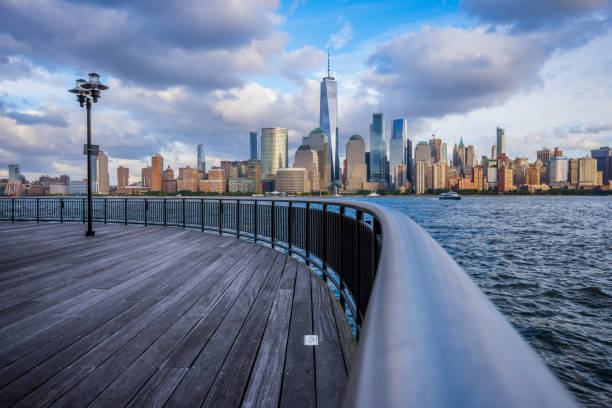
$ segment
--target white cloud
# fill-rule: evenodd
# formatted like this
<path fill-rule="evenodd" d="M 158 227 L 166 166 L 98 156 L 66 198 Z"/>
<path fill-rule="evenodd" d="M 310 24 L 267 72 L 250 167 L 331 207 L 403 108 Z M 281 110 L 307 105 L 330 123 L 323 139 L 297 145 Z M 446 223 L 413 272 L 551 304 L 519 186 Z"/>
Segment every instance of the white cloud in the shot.
<path fill-rule="evenodd" d="M 332 33 L 328 41 L 328 46 L 332 47 L 333 49 L 338 50 L 344 47 L 348 42 L 354 38 L 354 34 L 352 24 L 348 21 L 344 20 L 341 16 L 337 21 L 335 25 L 340 27 L 336 32 Z"/>

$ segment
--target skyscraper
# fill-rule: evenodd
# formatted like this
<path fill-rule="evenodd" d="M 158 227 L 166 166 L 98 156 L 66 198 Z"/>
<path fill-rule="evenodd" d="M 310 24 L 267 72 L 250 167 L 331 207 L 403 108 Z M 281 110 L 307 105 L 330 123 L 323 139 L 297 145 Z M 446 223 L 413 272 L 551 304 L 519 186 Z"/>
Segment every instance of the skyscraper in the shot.
<path fill-rule="evenodd" d="M 346 190 L 364 190 L 367 182 L 367 169 L 365 147 L 365 143 L 363 139 L 360 135 L 352 135 L 346 146 L 347 174 L 346 177 Z"/>
<path fill-rule="evenodd" d="M 425 163 L 431 163 L 432 159 L 430 147 L 428 143 L 424 141 L 422 141 L 417 144 L 415 151 L 415 159 L 414 157 L 415 162 L 417 162 L 421 161 Z"/>
<path fill-rule="evenodd" d="M 406 176 L 407 181 L 412 182 L 412 177 L 413 155 L 413 151 L 412 140 L 411 140 L 407 138 L 406 140 L 405 147 L 405 156 L 404 163 L 406 164 L 407 168 L 407 178 Z"/>
<path fill-rule="evenodd" d="M 503 128 L 497 127 L 496 131 L 497 131 L 496 157 L 497 158 L 498 158 L 502 155 L 501 154 L 505 153 L 505 132 Z"/>
<path fill-rule="evenodd" d="M 432 159 L 432 163 L 436 163 L 440 161 L 441 153 L 441 139 L 436 139 L 434 134 L 431 140 L 429 140 L 429 142 L 431 153 Z"/>
<path fill-rule="evenodd" d="M 604 185 L 608 180 L 612 179 L 612 175 L 609 170 L 608 166 L 605 165 L 610 161 L 609 157 L 612 157 L 612 148 L 605 146 L 607 147 L 600 147 L 599 149 L 595 149 L 591 150 L 591 157 L 597 160 L 597 171 L 603 171 L 603 179 Z"/>
<path fill-rule="evenodd" d="M 197 159 L 196 168 L 204 171 L 206 170 L 205 159 L 205 151 L 203 145 L 204 144 L 198 144 L 197 147 Z"/>
<path fill-rule="evenodd" d="M 250 134 L 250 159 L 258 159 L 258 150 L 257 135 L 257 131 L 251 131 Z"/>
<path fill-rule="evenodd" d="M 109 183 L 108 162 L 108 157 L 103 151 L 99 151 L 98 156 L 96 172 L 97 188 L 97 193 L 102 194 L 109 194 L 110 187 Z"/>
<path fill-rule="evenodd" d="M 391 170 L 390 174 L 391 178 L 391 183 L 395 185 L 395 166 L 402 164 L 405 164 L 405 143 L 407 130 L 406 127 L 406 119 L 397 119 L 393 121 L 391 141 L 389 143 L 389 166 Z"/>
<path fill-rule="evenodd" d="M 146 167 L 141 169 L 141 186 L 144 187 L 151 187 L 151 168 L 152 167 L 148 166 Z"/>
<path fill-rule="evenodd" d="M 445 143 L 441 143 L 440 148 L 440 156 L 439 161 L 445 163 L 447 163 L 447 144 Z"/>
<path fill-rule="evenodd" d="M 288 168 L 288 132 L 287 128 L 273 127 L 270 128 L 262 128 L 261 137 L 261 152 L 262 170 L 265 179 L 276 174 L 279 168 Z"/>
<path fill-rule="evenodd" d="M 20 168 L 19 164 L 9 164 L 9 181 L 18 181 L 20 178 Z"/>
<path fill-rule="evenodd" d="M 158 154 L 153 156 L 152 157 L 152 164 L 150 177 L 150 181 L 151 191 L 162 191 L 162 183 L 163 161 L 163 157 Z"/>
<path fill-rule="evenodd" d="M 371 181 L 378 182 L 384 182 L 384 164 L 383 159 L 386 155 L 386 151 L 384 137 L 384 117 L 383 113 L 374 113 L 372 121 L 370 125 L 370 139 Z"/>
<path fill-rule="evenodd" d="M 319 175 L 319 186 L 320 190 L 327 190 L 331 183 L 331 171 L 329 159 L 329 149 L 328 138 L 325 132 L 320 128 L 316 128 L 307 136 L 302 138 L 302 145 L 309 145 L 312 149 L 317 151 Z"/>
<path fill-rule="evenodd" d="M 122 189 L 123 188 L 129 184 L 129 170 L 127 167 L 119 166 L 117 169 L 117 185 L 118 189 Z"/>
<path fill-rule="evenodd" d="M 328 73 L 327 77 L 323 78 L 321 82 L 320 95 L 320 122 L 319 126 L 328 136 L 329 150 L 329 162 L 331 166 L 331 182 L 339 182 L 339 167 L 337 123 L 338 115 L 337 92 L 337 83 L 334 77 L 330 77 L 329 62 L 329 54 L 328 56 Z M 324 185 L 322 181 L 321 185 Z"/>
<path fill-rule="evenodd" d="M 310 191 L 320 191 L 319 182 L 318 152 L 307 145 L 301 145 L 296 152 L 293 167 L 306 169 L 308 172 L 308 178 L 310 186 Z"/>

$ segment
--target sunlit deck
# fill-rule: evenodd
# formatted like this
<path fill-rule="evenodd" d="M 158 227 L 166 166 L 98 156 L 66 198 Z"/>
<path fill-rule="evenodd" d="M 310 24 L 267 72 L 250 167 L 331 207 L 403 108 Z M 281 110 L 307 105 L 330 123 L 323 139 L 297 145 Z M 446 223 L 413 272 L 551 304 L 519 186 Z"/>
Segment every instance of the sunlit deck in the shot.
<path fill-rule="evenodd" d="M 339 406 L 355 344 L 339 303 L 323 281 L 304 265 L 278 251 L 238 239 L 176 228 L 111 225 L 96 225 L 96 238 L 85 238 L 82 224 L 50 224 L 0 223 L 0 406 L 170 406 Z M 305 335 L 318 335 L 318 346 L 305 346 Z"/>

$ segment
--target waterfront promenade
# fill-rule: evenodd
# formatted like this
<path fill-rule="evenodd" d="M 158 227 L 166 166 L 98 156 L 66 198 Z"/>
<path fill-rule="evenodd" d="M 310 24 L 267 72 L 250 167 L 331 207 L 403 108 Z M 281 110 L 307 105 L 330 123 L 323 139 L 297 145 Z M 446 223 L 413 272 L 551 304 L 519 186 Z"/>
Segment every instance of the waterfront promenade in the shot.
<path fill-rule="evenodd" d="M 325 283 L 307 267 L 279 251 L 239 239 L 175 228 L 110 225 L 96 225 L 96 238 L 85 240 L 81 224 L 0 223 L 1 262 L 0 272 L 0 406 L 162 406 L 316 406 L 338 406 L 342 398 L 355 343 L 340 305 Z M 317 335 L 318 346 L 304 345 L 306 335 Z"/>

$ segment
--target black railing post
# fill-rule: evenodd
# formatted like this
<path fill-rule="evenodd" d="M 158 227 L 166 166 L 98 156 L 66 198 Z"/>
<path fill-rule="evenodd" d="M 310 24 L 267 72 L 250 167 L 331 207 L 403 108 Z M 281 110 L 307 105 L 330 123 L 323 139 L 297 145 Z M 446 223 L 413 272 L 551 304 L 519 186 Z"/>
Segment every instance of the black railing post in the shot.
<path fill-rule="evenodd" d="M 310 203 L 308 202 L 306 203 L 305 230 L 305 255 L 306 265 L 310 265 L 310 262 L 309 258 L 310 254 Z"/>
<path fill-rule="evenodd" d="M 257 240 L 257 230 L 258 224 L 257 220 L 258 206 L 258 201 L 256 200 L 255 199 L 253 209 L 254 207 L 253 218 L 253 232 L 254 242 L 258 241 Z"/>
<path fill-rule="evenodd" d="M 236 237 L 239 238 L 240 236 L 240 200 L 236 200 L 235 220 L 236 233 Z"/>
<path fill-rule="evenodd" d="M 148 200 L 146 197 L 144 200 L 144 225 L 147 226 L 147 220 L 148 204 Z"/>
<path fill-rule="evenodd" d="M 85 200 L 83 197 L 82 202 L 82 213 L 83 225 L 85 222 Z"/>
<path fill-rule="evenodd" d="M 124 224 L 127 225 L 128 223 L 128 200 L 129 199 L 125 198 L 124 205 Z"/>
<path fill-rule="evenodd" d="M 186 225 L 186 221 L 185 216 L 186 216 L 185 209 L 186 200 L 184 197 L 182 200 L 182 215 L 183 227 L 184 229 Z"/>
<path fill-rule="evenodd" d="M 293 230 L 292 226 L 293 222 L 293 210 L 292 203 L 293 202 L 289 201 L 288 206 L 288 229 L 287 227 L 288 233 L 288 248 L 290 252 L 292 249 L 292 234 Z"/>
<path fill-rule="evenodd" d="M 39 213 L 40 207 L 39 198 L 37 198 L 36 201 L 36 221 L 38 224 L 39 220 Z"/>
<path fill-rule="evenodd" d="M 346 306 L 345 295 L 345 276 L 343 276 L 347 268 L 346 261 L 347 258 L 346 253 L 347 246 L 346 245 L 346 237 L 344 236 L 343 219 L 346 213 L 346 206 L 340 206 L 340 210 L 341 220 L 340 218 L 341 231 L 339 231 L 339 238 L 336 242 L 343 250 L 341 255 L 342 257 L 341 261 L 341 265 L 337 271 L 340 284 L 339 290 L 342 309 L 345 310 Z"/>
<path fill-rule="evenodd" d="M 323 254 L 322 258 L 323 276 L 323 280 L 327 281 L 327 258 L 328 254 L 327 241 L 327 233 L 328 229 L 327 216 L 327 204 L 323 204 L 323 212 L 322 210 L 323 220 L 322 224 L 323 228 L 323 251 L 322 249 Z"/>
<path fill-rule="evenodd" d="M 11 212 L 12 222 L 15 222 L 15 199 L 13 198 L 11 198 Z"/>
<path fill-rule="evenodd" d="M 163 201 L 163 220 L 164 226 L 167 226 L 167 199 L 164 198 Z"/>
<path fill-rule="evenodd" d="M 60 223 L 63 223 L 63 215 L 64 203 L 63 198 L 60 198 Z"/>
<path fill-rule="evenodd" d="M 222 235 L 222 220 L 223 204 L 222 200 L 219 200 L 218 219 L 219 236 L 220 235 Z"/>
<path fill-rule="evenodd" d="M 103 210 L 104 216 L 104 224 L 107 224 L 107 198 L 104 198 L 104 212 Z"/>
<path fill-rule="evenodd" d="M 201 199 L 200 207 L 201 223 L 201 231 L 203 232 L 205 228 L 204 211 L 204 199 Z"/>
<path fill-rule="evenodd" d="M 275 239 L 275 201 L 271 201 L 271 218 L 270 222 L 271 226 L 271 245 L 273 249 L 275 247 L 274 243 Z"/>

